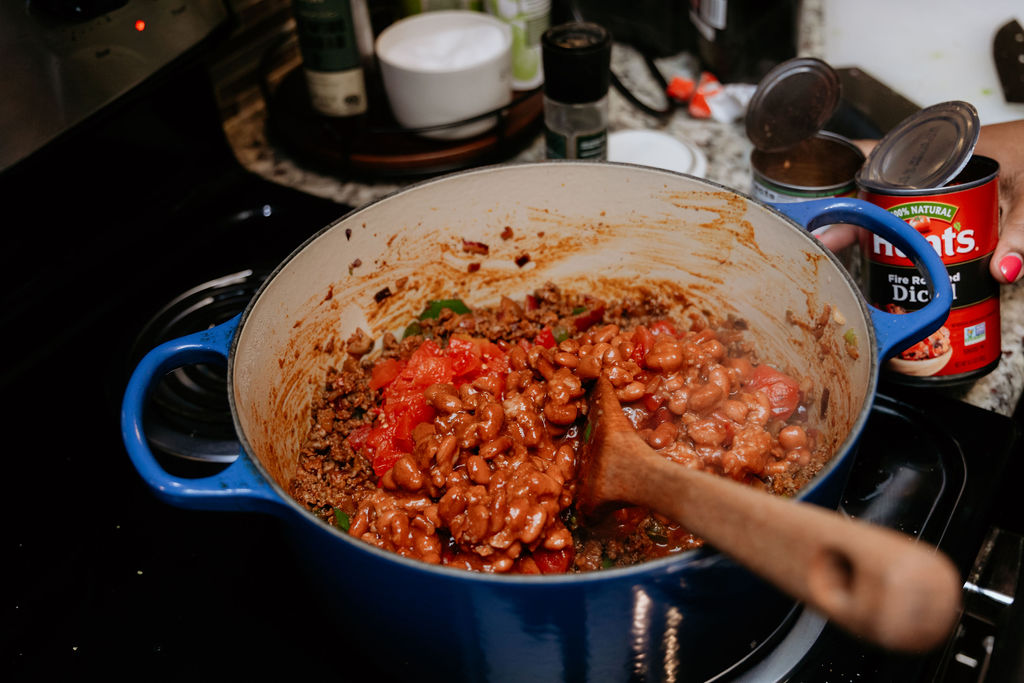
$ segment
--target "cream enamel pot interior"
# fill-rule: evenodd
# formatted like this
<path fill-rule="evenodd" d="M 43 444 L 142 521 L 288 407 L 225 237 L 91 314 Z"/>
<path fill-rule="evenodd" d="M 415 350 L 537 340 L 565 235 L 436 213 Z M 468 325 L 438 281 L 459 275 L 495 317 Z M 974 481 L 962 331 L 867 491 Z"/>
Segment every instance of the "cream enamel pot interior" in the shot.
<path fill-rule="evenodd" d="M 765 361 L 798 368 L 828 390 L 827 405 L 811 411 L 836 453 L 829 465 L 800 493 L 801 499 L 836 508 L 874 397 L 880 362 L 938 328 L 949 312 L 952 295 L 942 262 L 919 233 L 879 208 L 854 199 L 829 199 L 770 207 L 708 181 L 652 168 L 592 162 L 550 162 L 481 168 L 420 183 L 353 212 L 313 236 L 274 271 L 240 316 L 218 327 L 156 347 L 139 363 L 126 392 L 122 414 L 123 438 L 135 466 L 157 496 L 180 508 L 260 510 L 281 517 L 297 557 L 341 620 L 359 620 L 361 634 L 388 634 L 380 674 L 456 680 L 703 680 L 722 671 L 770 634 L 793 603 L 710 547 L 630 568 L 563 576 L 491 576 L 427 565 L 376 549 L 320 522 L 288 496 L 287 489 L 309 421 L 309 405 L 328 365 L 340 363 L 344 341 L 358 326 L 375 336 L 404 327 L 429 299 L 460 297 L 471 306 L 494 303 L 504 294 L 520 297 L 548 281 L 605 297 L 645 288 L 681 295 L 704 309 L 744 317 Z M 162 471 L 148 448 L 142 422 L 146 393 L 163 373 L 188 363 L 226 360 L 233 418 L 242 447 L 239 459 L 217 475 L 201 479 L 181 479 Z M 838 222 L 862 224 L 910 255 L 929 283 L 931 302 L 919 311 L 897 317 L 868 307 L 839 261 L 804 230 Z M 489 244 L 486 258 L 462 251 L 463 239 Z M 381 639 L 353 637 L 359 652 L 369 652 Z"/>

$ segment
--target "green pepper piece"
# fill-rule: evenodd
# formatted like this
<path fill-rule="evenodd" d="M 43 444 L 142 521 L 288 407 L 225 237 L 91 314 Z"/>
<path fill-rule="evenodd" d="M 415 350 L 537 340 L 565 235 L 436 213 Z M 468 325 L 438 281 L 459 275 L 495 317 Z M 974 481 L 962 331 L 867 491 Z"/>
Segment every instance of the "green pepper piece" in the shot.
<path fill-rule="evenodd" d="M 553 336 L 557 343 L 564 341 L 569 338 L 569 334 L 568 330 L 564 327 L 560 325 L 555 325 L 552 329 Z"/>
<path fill-rule="evenodd" d="M 348 514 L 341 509 L 335 508 L 334 511 L 334 515 L 336 523 L 336 526 L 347 532 L 350 527 L 350 519 Z"/>
<path fill-rule="evenodd" d="M 588 310 L 586 306 L 577 306 L 572 309 L 571 314 L 576 315 L 582 314 Z"/>
<path fill-rule="evenodd" d="M 403 333 L 402 340 L 411 336 L 418 335 L 422 333 L 422 328 L 417 322 L 413 322 L 406 327 Z"/>
<path fill-rule="evenodd" d="M 419 316 L 419 320 L 428 319 L 435 319 L 439 317 L 440 313 L 443 309 L 448 309 L 458 314 L 470 313 L 470 310 L 462 300 L 458 299 L 445 299 L 443 300 L 433 300 L 429 301 L 425 309 Z"/>

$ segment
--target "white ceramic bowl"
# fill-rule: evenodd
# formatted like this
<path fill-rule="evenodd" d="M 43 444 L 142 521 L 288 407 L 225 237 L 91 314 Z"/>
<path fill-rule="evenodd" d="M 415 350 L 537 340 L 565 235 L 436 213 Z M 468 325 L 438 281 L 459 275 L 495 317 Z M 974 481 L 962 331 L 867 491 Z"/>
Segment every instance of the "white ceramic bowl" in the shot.
<path fill-rule="evenodd" d="M 485 13 L 465 10 L 446 10 L 421 13 L 399 20 L 384 30 L 376 40 L 375 49 L 392 111 L 398 123 L 407 128 L 420 128 L 454 123 L 504 107 L 512 98 L 511 58 L 512 32 L 504 22 Z M 496 116 L 465 125 L 424 132 L 429 137 L 452 139 L 470 137 L 484 132 L 496 124 Z"/>

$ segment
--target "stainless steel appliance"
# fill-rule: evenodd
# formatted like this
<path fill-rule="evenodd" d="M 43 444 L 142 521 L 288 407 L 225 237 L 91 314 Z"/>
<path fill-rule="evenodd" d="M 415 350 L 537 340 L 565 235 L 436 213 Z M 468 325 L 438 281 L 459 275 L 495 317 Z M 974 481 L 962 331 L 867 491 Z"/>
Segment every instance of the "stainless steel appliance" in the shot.
<path fill-rule="evenodd" d="M 241 168 L 225 140 L 205 58 L 231 32 L 232 15 L 212 0 L 127 0 L 122 4 L 0 0 L 1 208 L 4 246 L 0 312 L 3 334 L 0 374 L 5 442 L 3 551 L 5 559 L 3 650 L 5 675 L 16 680 L 60 680 L 94 675 L 142 680 L 330 676 L 366 681 L 380 664 L 347 649 L 346 631 L 359 628 L 359 615 L 326 615 L 314 587 L 282 546 L 288 542 L 274 520 L 248 514 L 201 514 L 170 507 L 154 499 L 129 462 L 120 440 L 118 411 L 127 375 L 142 353 L 160 341 L 222 322 L 241 309 L 265 273 L 311 234 L 349 209 L 266 181 Z M 930 392 L 884 387 L 865 434 L 844 503 L 847 510 L 937 543 L 953 556 L 964 574 L 967 611 L 951 649 L 919 657 L 895 657 L 855 642 L 809 615 L 796 612 L 754 655 L 721 677 L 725 680 L 1020 680 L 1021 615 L 1018 582 L 1021 558 L 1019 423 Z M 174 372 L 152 398 L 153 441 L 168 468 L 183 477 L 223 466 L 234 454 L 220 367 L 198 365 Z M 140 72 L 105 67 L 123 49 L 111 41 L 91 42 L 92 66 L 73 78 L 78 101 L 47 81 L 12 73 L 14 64 L 47 63 L 50 74 L 80 70 L 81 46 L 135 12 L 156 8 L 202 20 L 187 24 L 190 38 L 152 57 L 136 44 L 129 62 L 150 64 Z M 86 74 L 130 72 L 120 86 L 87 86 Z M 199 449 L 182 449 L 182 433 L 204 435 Z M 88 102 L 56 116 L 55 105 Z M 148 17 L 141 35 L 165 21 Z"/>

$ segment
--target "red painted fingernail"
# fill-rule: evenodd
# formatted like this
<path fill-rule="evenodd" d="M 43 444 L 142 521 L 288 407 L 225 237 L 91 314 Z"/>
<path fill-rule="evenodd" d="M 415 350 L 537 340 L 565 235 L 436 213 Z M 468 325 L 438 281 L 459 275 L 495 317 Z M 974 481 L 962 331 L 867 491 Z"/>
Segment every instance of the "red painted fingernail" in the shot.
<path fill-rule="evenodd" d="M 1012 253 L 1003 257 L 999 263 L 999 269 L 1008 282 L 1012 283 L 1016 281 L 1020 275 L 1024 264 L 1020 255 Z"/>

